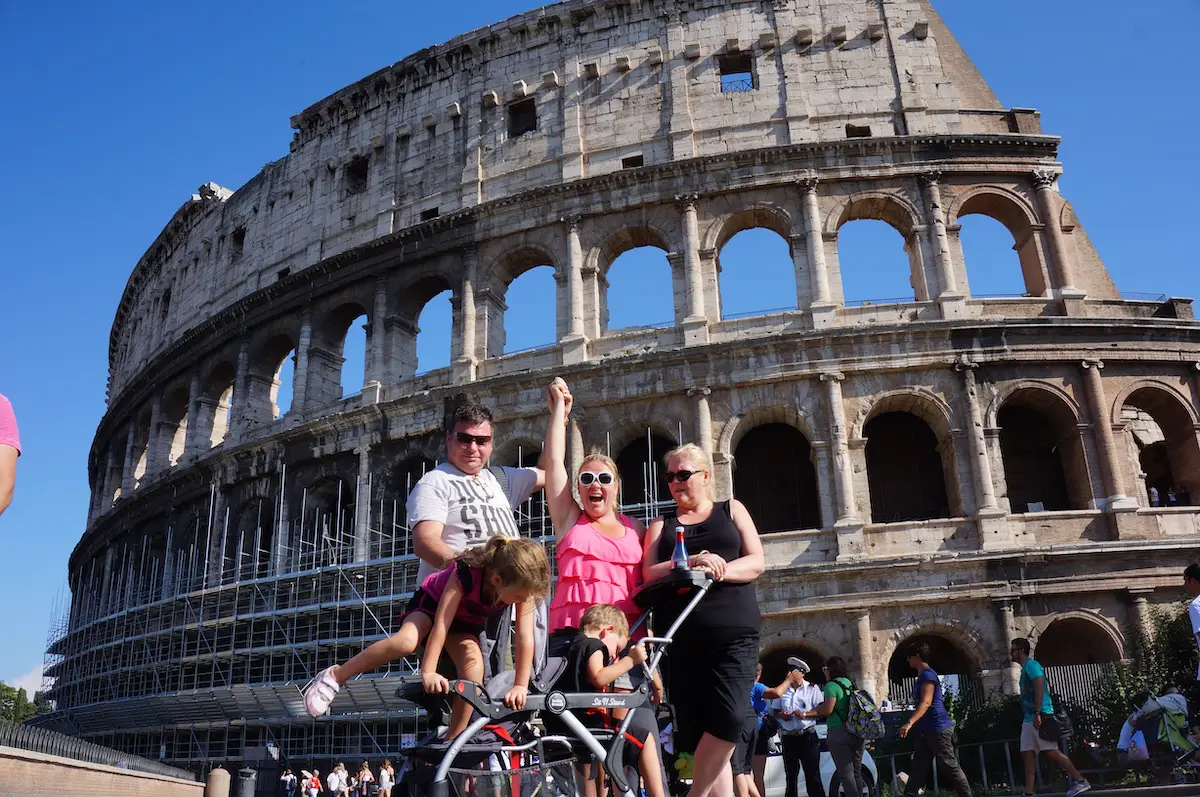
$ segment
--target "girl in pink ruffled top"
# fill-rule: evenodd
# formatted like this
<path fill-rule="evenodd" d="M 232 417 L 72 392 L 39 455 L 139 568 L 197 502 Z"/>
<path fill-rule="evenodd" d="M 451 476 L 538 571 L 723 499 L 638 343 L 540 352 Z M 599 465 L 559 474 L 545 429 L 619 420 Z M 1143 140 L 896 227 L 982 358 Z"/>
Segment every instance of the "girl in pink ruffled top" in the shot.
<path fill-rule="evenodd" d="M 550 409 L 543 462 L 546 470 L 546 502 L 555 531 L 557 576 L 549 611 L 549 632 L 577 628 L 582 614 L 594 604 L 614 604 L 625 612 L 632 625 L 639 612 L 631 597 L 642 584 L 642 542 L 645 531 L 642 522 L 615 512 L 619 489 L 619 478 L 616 463 L 609 457 L 594 450 L 586 456 L 574 480 L 578 487 L 579 503 L 575 498 L 565 464 L 567 419 L 574 399 L 562 378 L 556 378 L 547 390 Z M 617 682 L 616 688 L 631 689 L 637 679 L 637 673 L 631 681 L 626 676 Z M 656 683 L 652 688 L 656 697 L 662 693 Z"/>

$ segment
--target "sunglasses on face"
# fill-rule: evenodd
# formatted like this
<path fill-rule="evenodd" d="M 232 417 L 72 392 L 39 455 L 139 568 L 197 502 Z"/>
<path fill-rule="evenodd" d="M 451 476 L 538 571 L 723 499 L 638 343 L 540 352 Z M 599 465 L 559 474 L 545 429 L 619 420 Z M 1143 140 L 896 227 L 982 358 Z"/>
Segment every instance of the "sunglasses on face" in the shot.
<path fill-rule="evenodd" d="M 457 442 L 461 445 L 468 446 L 473 442 L 481 448 L 491 443 L 492 439 L 492 435 L 473 435 L 463 432 L 458 432 L 455 436 Z"/>
<path fill-rule="evenodd" d="M 581 472 L 578 476 L 579 485 L 588 486 L 598 481 L 602 485 L 611 485 L 614 481 L 614 477 L 612 473 L 606 472 Z"/>
<path fill-rule="evenodd" d="M 676 472 L 666 471 L 665 477 L 668 484 L 674 481 L 680 483 L 684 483 L 697 473 L 703 472 L 704 471 L 682 470 Z"/>

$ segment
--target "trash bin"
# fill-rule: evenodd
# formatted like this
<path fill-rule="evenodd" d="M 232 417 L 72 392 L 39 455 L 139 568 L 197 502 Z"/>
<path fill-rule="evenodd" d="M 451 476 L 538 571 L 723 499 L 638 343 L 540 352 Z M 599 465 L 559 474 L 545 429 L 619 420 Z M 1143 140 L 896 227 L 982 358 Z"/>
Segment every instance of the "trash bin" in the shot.
<path fill-rule="evenodd" d="M 231 793 L 231 797 L 254 797 L 256 789 L 256 785 L 257 773 L 255 769 L 247 767 L 239 770 L 236 783 Z"/>
<path fill-rule="evenodd" d="M 219 766 L 210 771 L 206 781 L 205 797 L 229 797 L 230 793 L 230 774 L 224 769 Z"/>

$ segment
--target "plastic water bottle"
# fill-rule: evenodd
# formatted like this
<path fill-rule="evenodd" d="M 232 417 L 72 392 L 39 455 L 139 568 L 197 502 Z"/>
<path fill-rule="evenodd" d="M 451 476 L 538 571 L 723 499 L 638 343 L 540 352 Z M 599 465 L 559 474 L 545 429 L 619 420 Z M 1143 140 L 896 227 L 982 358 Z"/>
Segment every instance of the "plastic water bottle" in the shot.
<path fill-rule="evenodd" d="M 688 554 L 684 540 L 684 526 L 676 526 L 675 533 L 676 538 L 673 552 L 671 558 L 672 569 L 689 569 L 689 559 Z"/>

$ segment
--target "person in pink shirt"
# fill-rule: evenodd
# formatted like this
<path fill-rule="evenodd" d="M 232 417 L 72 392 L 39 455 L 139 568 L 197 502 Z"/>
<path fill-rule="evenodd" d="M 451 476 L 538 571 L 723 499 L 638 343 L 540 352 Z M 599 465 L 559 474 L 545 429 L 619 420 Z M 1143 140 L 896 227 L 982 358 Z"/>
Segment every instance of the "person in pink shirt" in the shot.
<path fill-rule="evenodd" d="M 17 460 L 21 452 L 18 429 L 11 403 L 4 395 L 0 393 L 0 515 L 4 512 L 10 504 L 13 496 L 15 481 Z"/>

